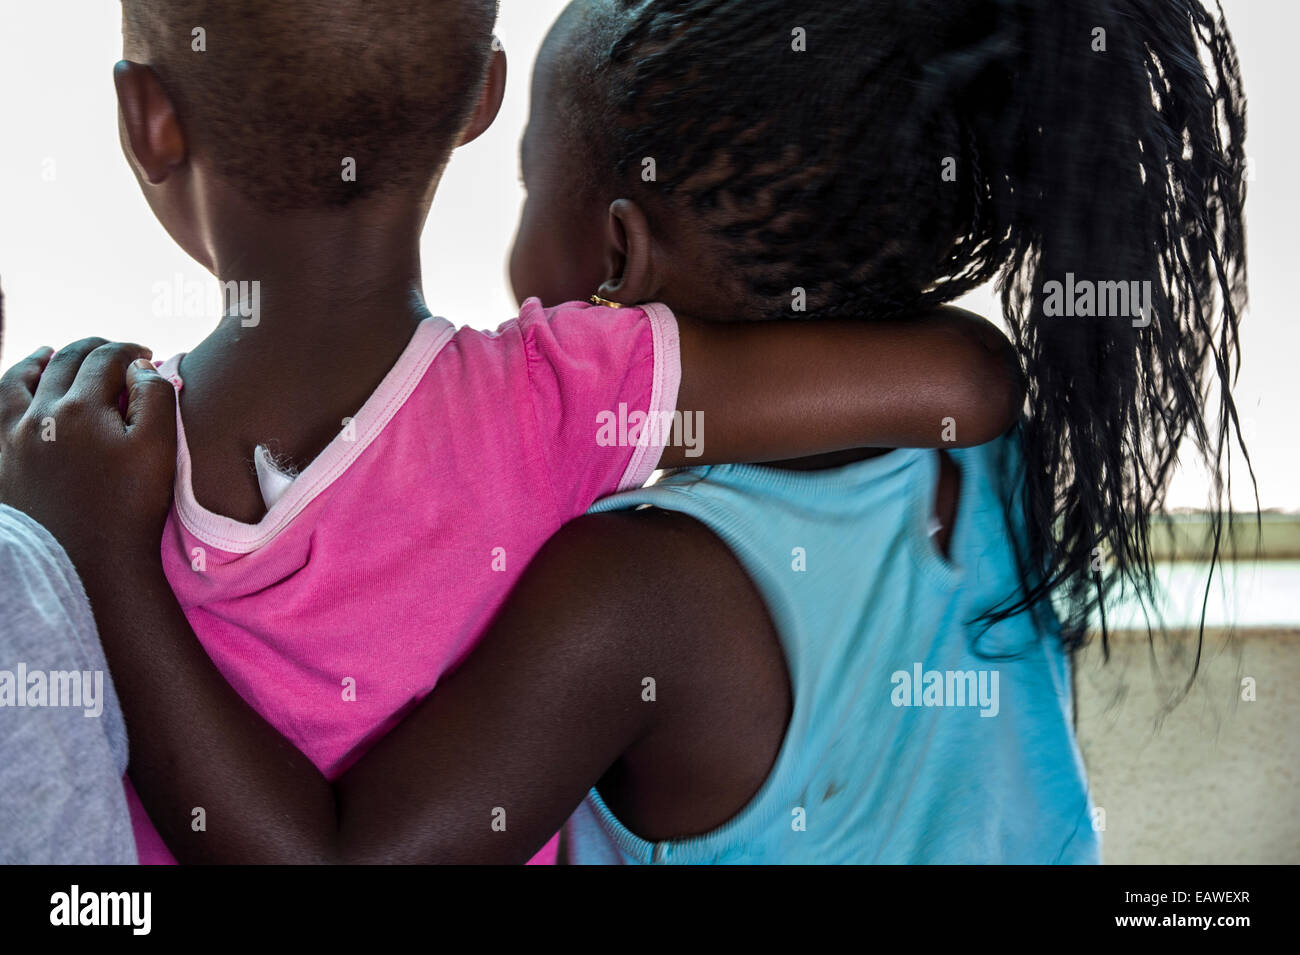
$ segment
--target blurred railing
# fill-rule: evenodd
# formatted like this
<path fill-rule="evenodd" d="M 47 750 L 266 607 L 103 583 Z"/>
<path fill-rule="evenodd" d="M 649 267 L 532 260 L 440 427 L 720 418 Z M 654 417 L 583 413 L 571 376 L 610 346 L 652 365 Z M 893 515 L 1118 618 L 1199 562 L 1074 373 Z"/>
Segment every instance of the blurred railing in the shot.
<path fill-rule="evenodd" d="M 1268 511 L 1258 517 L 1253 513 L 1224 514 L 1220 556 L 1226 560 L 1233 560 L 1232 545 L 1236 547 L 1235 559 L 1242 561 L 1261 560 L 1300 560 L 1300 514 Z M 1152 523 L 1152 542 L 1156 559 L 1162 561 L 1206 561 L 1210 555 L 1211 516 L 1201 512 L 1173 513 Z"/>

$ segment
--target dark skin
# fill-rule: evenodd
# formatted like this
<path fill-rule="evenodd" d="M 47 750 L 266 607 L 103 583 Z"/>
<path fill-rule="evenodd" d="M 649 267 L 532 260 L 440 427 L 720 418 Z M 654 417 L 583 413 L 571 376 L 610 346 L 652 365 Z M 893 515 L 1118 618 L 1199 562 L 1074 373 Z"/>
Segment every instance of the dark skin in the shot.
<path fill-rule="evenodd" d="M 188 862 L 522 862 L 534 855 L 595 784 L 632 831 L 654 840 L 704 833 L 735 815 L 761 787 L 780 749 L 792 703 L 784 656 L 762 600 L 728 549 L 688 517 L 654 511 L 586 517 L 569 524 L 537 555 L 475 652 L 397 727 L 333 784 L 243 701 L 214 668 L 190 629 L 163 575 L 157 544 L 168 509 L 175 452 L 174 395 L 150 368 L 127 364 L 140 350 L 92 341 L 26 359 L 0 381 L 0 499 L 41 520 L 64 545 L 84 579 L 133 739 L 131 778 L 176 857 Z M 865 444 L 939 444 L 907 431 L 937 432 L 940 407 L 963 423 L 979 419 L 966 440 L 989 439 L 1009 425 L 1019 395 L 980 320 L 951 310 L 910 325 L 683 325 L 683 409 L 705 408 L 718 425 L 707 454 L 755 461 L 800 456 L 791 466 L 822 467 L 835 462 L 807 456 Z M 531 202 L 511 269 L 517 293 L 582 298 L 597 270 L 602 295 L 628 302 L 662 300 L 679 313 L 719 263 L 685 237 L 661 234 L 630 199 L 604 203 L 605 243 L 588 243 L 590 220 L 560 215 L 544 133 L 547 101 L 536 93 L 528 144 Z M 245 459 L 275 424 L 280 445 L 301 462 L 369 392 L 320 394 L 323 381 L 357 376 L 356 353 L 321 351 L 297 419 L 269 408 L 222 407 L 212 391 L 256 351 L 229 320 L 186 361 L 182 408 L 193 445 L 217 444 L 195 460 L 197 496 L 219 512 L 256 519 L 262 510 L 227 460 Z M 131 133 L 130 107 L 122 112 L 139 170 L 169 170 L 157 185 L 198 175 L 176 142 L 163 163 Z M 536 268 L 528 249 L 531 214 L 562 248 L 575 248 L 572 269 Z M 384 341 L 362 360 L 378 383 L 414 327 L 392 316 Z M 383 215 L 357 210 L 339 228 L 339 251 Z M 243 255 L 236 237 L 220 243 L 214 234 L 187 249 L 209 249 L 218 275 L 223 247 Z M 942 522 L 950 526 L 956 474 L 947 466 L 940 490 Z M 262 349 L 277 321 L 266 295 L 262 326 L 246 333 Z M 167 144 L 165 113 L 147 110 L 148 139 Z M 51 415 L 59 422 L 58 444 L 41 443 L 37 423 Z M 327 323 L 322 333 L 342 349 L 350 339 L 345 322 Z M 124 84 L 154 98 L 144 67 Z M 194 805 L 207 810 L 207 832 L 189 829 Z M 398 309 L 375 287 L 375 315 Z M 505 833 L 489 825 L 496 806 L 508 812 Z M 864 389 L 863 367 L 890 370 Z M 283 244 L 268 241 L 260 252 L 271 265 Z M 656 680 L 656 702 L 641 699 L 646 677 Z M 539 271 L 557 284 L 544 290 L 528 283 Z M 323 367 L 336 354 L 348 354 L 347 369 Z M 805 425 L 783 438 L 770 436 L 795 420 Z M 131 398 L 124 418 L 115 399 L 124 388 Z M 154 202 L 161 216 L 182 199 Z"/>
<path fill-rule="evenodd" d="M 256 328 L 244 328 L 238 314 L 230 315 L 183 360 L 181 408 L 193 454 L 195 495 L 208 510 L 252 524 L 266 513 L 251 464 L 256 445 L 270 442 L 289 464 L 302 471 L 337 435 L 343 419 L 355 414 L 400 356 L 423 315 L 419 239 L 442 172 L 437 170 L 419 194 L 393 193 L 325 212 L 287 216 L 250 206 L 240 191 L 213 173 L 207 156 L 191 152 L 173 105 L 148 63 L 148 49 L 130 38 L 115 72 L 123 147 L 153 211 L 179 245 L 223 281 L 260 281 L 262 314 Z M 923 321 L 868 328 L 856 323 L 712 325 L 691 321 L 691 308 L 679 313 L 683 375 L 677 407 L 703 414 L 709 428 L 701 457 L 687 459 L 682 448 L 665 449 L 663 467 L 777 459 L 865 446 L 939 446 L 944 417 L 955 417 L 961 444 L 980 444 L 1001 431 L 1016 388 L 984 348 L 990 328 L 969 316 L 941 313 Z M 587 299 L 598 286 L 604 298 L 629 303 L 656 301 L 691 303 L 702 314 L 745 315 L 743 299 L 721 300 L 699 277 L 700 249 L 675 235 L 653 234 L 638 204 L 615 196 L 581 220 L 541 218 L 559 229 L 543 239 L 553 252 L 575 242 L 574 254 L 558 258 L 583 263 L 553 286 L 513 264 L 516 292 L 552 303 Z M 504 93 L 505 58 L 496 54 L 477 110 L 460 137 L 467 144 L 492 125 Z"/>
<path fill-rule="evenodd" d="M 585 517 L 566 526 L 539 552 L 473 655 L 405 720 L 333 784 L 242 700 L 213 667 L 191 630 L 163 575 L 154 534 L 166 518 L 174 440 L 172 388 L 148 366 L 124 365 L 138 348 L 91 341 L 75 344 L 47 367 L 44 351 L 19 364 L 0 384 L 0 499 L 38 518 L 63 542 L 84 580 L 133 741 L 131 776 L 168 846 L 184 862 L 523 862 L 535 854 L 594 784 L 629 828 L 652 841 L 707 832 L 734 816 L 757 793 L 777 756 L 792 705 L 785 660 L 763 602 L 729 550 L 703 526 L 684 516 L 654 511 Z M 42 453 L 35 423 L 52 414 L 60 422 L 59 455 Z M 207 811 L 207 832 L 190 831 L 190 809 L 199 804 Z M 488 825 L 495 807 L 507 808 L 509 828 L 502 834 Z M 119 415 L 114 397 L 123 386 L 131 396 L 126 416 Z M 656 702 L 642 700 L 642 680 L 656 679 Z M 94 512 L 89 527 L 77 518 Z"/>

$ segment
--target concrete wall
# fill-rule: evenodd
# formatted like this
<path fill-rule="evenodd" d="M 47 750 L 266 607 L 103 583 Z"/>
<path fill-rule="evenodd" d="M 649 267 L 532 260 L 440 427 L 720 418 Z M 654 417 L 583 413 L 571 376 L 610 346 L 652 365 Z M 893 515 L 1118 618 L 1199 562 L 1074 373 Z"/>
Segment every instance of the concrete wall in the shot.
<path fill-rule="evenodd" d="M 1112 660 L 1103 666 L 1099 641 L 1094 641 L 1076 662 L 1077 730 L 1096 805 L 1104 810 L 1103 857 L 1106 864 L 1300 863 L 1300 627 L 1238 632 L 1228 639 L 1224 630 L 1207 631 L 1200 674 L 1184 700 L 1168 708 L 1189 673 L 1195 642 L 1194 632 L 1157 646 L 1158 665 L 1152 663 L 1145 633 L 1112 634 Z M 1255 701 L 1242 700 L 1245 677 L 1254 679 Z"/>

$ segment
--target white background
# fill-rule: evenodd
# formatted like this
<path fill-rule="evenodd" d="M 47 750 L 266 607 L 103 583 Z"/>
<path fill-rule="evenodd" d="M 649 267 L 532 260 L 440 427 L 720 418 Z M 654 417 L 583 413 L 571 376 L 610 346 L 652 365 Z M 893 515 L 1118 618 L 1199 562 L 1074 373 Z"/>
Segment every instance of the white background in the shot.
<path fill-rule="evenodd" d="M 140 341 L 161 357 L 192 347 L 213 324 L 208 318 L 155 318 L 155 283 L 212 281 L 174 246 L 150 213 L 119 151 L 111 67 L 120 57 L 120 6 L 110 0 L 0 0 L 0 276 L 6 295 L 8 329 L 0 360 L 4 368 L 42 344 L 61 345 L 86 335 Z M 1290 0 L 1222 0 L 1241 52 L 1250 104 L 1248 149 L 1257 167 L 1248 209 L 1253 305 L 1244 327 L 1245 359 L 1237 397 L 1246 425 L 1264 507 L 1300 509 L 1300 453 L 1295 430 L 1300 335 L 1288 286 L 1296 271 L 1296 226 L 1300 216 L 1292 41 L 1300 30 L 1300 5 Z M 462 324 L 492 328 L 514 314 L 504 268 L 521 201 L 516 147 L 526 121 L 530 65 L 547 28 L 564 5 L 563 0 L 503 0 L 498 32 L 511 59 L 511 76 L 504 109 L 494 129 L 453 158 L 423 240 L 426 295 L 432 310 Z M 1189 472 L 1175 484 L 1171 504 L 1194 507 L 1205 502 L 1205 485 Z M 981 292 L 965 304 L 991 317 L 998 312 L 991 294 Z M 1244 474 L 1237 475 L 1238 507 L 1249 505 Z"/>

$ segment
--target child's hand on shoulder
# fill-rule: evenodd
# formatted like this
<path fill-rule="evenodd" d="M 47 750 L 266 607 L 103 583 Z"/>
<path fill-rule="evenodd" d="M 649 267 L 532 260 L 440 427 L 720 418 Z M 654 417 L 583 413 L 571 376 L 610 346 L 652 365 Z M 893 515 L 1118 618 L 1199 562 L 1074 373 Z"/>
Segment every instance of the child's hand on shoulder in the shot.
<path fill-rule="evenodd" d="M 108 571 L 134 560 L 159 560 L 161 534 L 170 505 L 176 453 L 175 392 L 147 360 L 151 352 L 140 346 L 87 338 L 54 353 L 43 347 L 0 376 L 0 502 L 23 511 L 46 528 L 61 543 L 83 577 L 96 566 Z"/>

